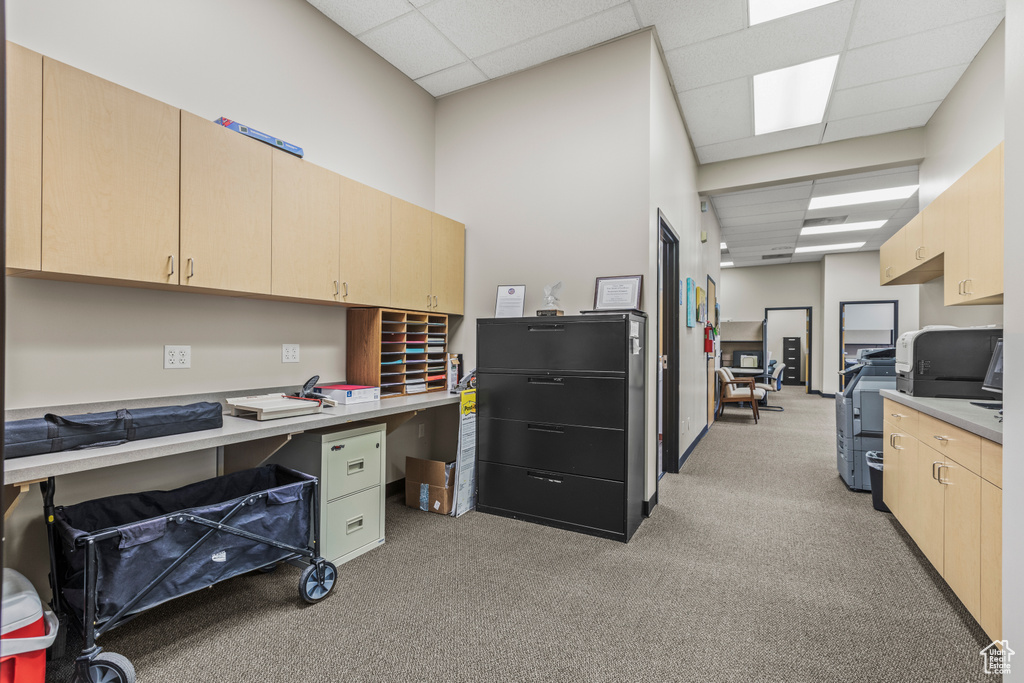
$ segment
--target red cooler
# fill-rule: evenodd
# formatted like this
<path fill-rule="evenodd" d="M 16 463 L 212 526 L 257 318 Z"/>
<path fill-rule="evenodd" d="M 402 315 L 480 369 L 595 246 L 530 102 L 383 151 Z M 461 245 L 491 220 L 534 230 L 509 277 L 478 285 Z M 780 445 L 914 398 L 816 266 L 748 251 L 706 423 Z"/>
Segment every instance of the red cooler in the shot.
<path fill-rule="evenodd" d="M 46 650 L 53 642 L 58 632 L 58 621 L 52 612 L 43 610 L 42 604 L 32 584 L 21 574 L 6 567 L 3 572 L 2 624 L 0 631 L 0 683 L 45 683 Z"/>

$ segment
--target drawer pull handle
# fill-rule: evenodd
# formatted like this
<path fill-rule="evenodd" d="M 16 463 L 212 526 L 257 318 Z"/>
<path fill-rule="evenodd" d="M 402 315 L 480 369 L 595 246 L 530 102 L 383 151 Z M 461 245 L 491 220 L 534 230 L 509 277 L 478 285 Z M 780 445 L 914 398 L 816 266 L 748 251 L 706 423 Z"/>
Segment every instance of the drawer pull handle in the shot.
<path fill-rule="evenodd" d="M 900 419 L 904 416 L 903 415 L 898 413 L 891 413 L 891 415 L 893 418 Z"/>
<path fill-rule="evenodd" d="M 565 331 L 565 326 L 562 324 L 549 324 L 545 325 L 528 325 L 528 332 L 560 332 Z"/>
<path fill-rule="evenodd" d="M 346 535 L 354 533 L 362 529 L 364 525 L 364 515 L 360 515 L 346 521 Z"/>
<path fill-rule="evenodd" d="M 527 430 L 532 431 L 544 432 L 547 433 L 564 434 L 564 428 L 550 425 L 527 424 Z"/>
<path fill-rule="evenodd" d="M 528 477 L 552 483 L 560 484 L 563 483 L 563 478 L 557 475 L 546 473 L 528 471 L 527 474 Z"/>
<path fill-rule="evenodd" d="M 527 380 L 529 384 L 533 384 L 557 386 L 564 386 L 563 378 L 557 377 L 552 378 L 540 377 L 531 377 Z"/>
<path fill-rule="evenodd" d="M 331 451 L 337 451 L 342 449 L 346 447 L 343 443 L 339 445 L 335 445 L 331 447 Z"/>
<path fill-rule="evenodd" d="M 948 442 L 949 440 L 948 438 L 944 436 L 934 435 L 935 439 L 941 442 Z"/>
<path fill-rule="evenodd" d="M 362 473 L 365 469 L 365 459 L 363 458 L 348 461 L 347 466 L 347 474 L 350 475 Z"/>

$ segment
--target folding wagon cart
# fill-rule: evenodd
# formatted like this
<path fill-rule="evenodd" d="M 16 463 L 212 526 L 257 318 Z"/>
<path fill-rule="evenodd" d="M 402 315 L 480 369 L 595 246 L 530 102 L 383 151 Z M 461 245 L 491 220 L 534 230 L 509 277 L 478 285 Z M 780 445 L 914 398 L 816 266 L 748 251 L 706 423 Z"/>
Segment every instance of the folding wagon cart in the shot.
<path fill-rule="evenodd" d="M 268 465 L 198 482 L 172 491 L 157 491 L 113 496 L 64 507 L 54 507 L 54 478 L 42 484 L 50 554 L 50 581 L 53 594 L 52 609 L 63 621 L 66 614 L 83 636 L 84 647 L 75 664 L 75 683 L 135 683 L 135 670 L 126 657 L 104 651 L 95 643 L 98 637 L 157 605 L 253 570 L 267 571 L 284 561 L 304 567 L 299 584 L 300 598 L 312 604 L 326 598 L 336 584 L 337 568 L 319 556 L 319 484 L 317 478 L 279 465 Z"/>

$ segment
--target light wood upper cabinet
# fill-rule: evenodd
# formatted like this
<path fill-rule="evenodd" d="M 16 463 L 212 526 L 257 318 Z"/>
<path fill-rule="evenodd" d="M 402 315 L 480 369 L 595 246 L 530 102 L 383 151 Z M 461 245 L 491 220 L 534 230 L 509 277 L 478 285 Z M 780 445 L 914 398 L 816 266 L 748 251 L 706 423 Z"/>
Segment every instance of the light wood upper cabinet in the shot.
<path fill-rule="evenodd" d="M 273 203 L 272 294 L 280 296 L 341 302 L 341 286 L 339 272 L 340 228 L 340 181 L 338 175 L 283 152 L 273 152 Z"/>
<path fill-rule="evenodd" d="M 42 234 L 41 269 L 49 272 L 157 283 L 177 283 L 177 270 L 171 275 L 171 258 L 178 254 L 179 212 L 179 140 L 180 110 L 61 63 L 43 57 Z"/>
<path fill-rule="evenodd" d="M 432 234 L 431 253 L 432 273 L 431 278 L 432 310 L 454 314 L 463 314 L 464 308 L 465 225 L 435 213 L 432 216 Z"/>
<path fill-rule="evenodd" d="M 906 248 L 906 234 L 902 229 L 880 246 L 880 285 L 889 284 L 906 270 L 905 252 Z"/>
<path fill-rule="evenodd" d="M 42 55 L 8 41 L 6 48 L 7 61 L 6 176 L 6 266 L 9 271 L 39 270 L 41 265 L 42 121 L 43 60 Z"/>
<path fill-rule="evenodd" d="M 385 193 L 344 177 L 340 177 L 341 248 L 340 252 L 341 302 L 387 307 L 391 300 L 392 218 L 392 198 Z"/>
<path fill-rule="evenodd" d="M 392 208 L 391 307 L 427 311 L 432 310 L 431 273 L 431 246 L 432 212 L 394 197 L 391 203 Z"/>
<path fill-rule="evenodd" d="M 271 149 L 263 144 L 187 112 L 181 112 L 181 235 L 179 268 L 181 285 L 230 291 L 269 294 L 271 289 Z"/>
<path fill-rule="evenodd" d="M 981 478 L 952 460 L 947 460 L 938 473 L 944 489 L 944 508 L 943 561 L 941 572 L 946 581 L 976 619 L 980 619 L 981 524 Z"/>
<path fill-rule="evenodd" d="M 954 185 L 959 201 L 957 218 L 947 222 L 945 238 L 951 249 L 957 250 L 952 261 L 946 263 L 944 296 L 946 305 L 1002 303 L 1003 283 L 1004 179 L 1003 144 L 1000 144 L 973 167 Z"/>
<path fill-rule="evenodd" d="M 1002 626 L 1001 595 L 1002 561 L 1002 489 L 987 481 L 981 480 L 981 515 L 980 524 L 981 540 L 980 544 L 981 562 L 980 587 L 980 624 L 992 640 L 1001 640 Z"/>
<path fill-rule="evenodd" d="M 944 209 L 944 240 L 947 251 L 944 258 L 944 304 L 950 305 L 962 302 L 963 283 L 968 269 L 968 253 L 971 241 L 968 220 L 968 200 L 969 196 L 968 179 L 965 175 L 957 180 L 943 193 Z"/>

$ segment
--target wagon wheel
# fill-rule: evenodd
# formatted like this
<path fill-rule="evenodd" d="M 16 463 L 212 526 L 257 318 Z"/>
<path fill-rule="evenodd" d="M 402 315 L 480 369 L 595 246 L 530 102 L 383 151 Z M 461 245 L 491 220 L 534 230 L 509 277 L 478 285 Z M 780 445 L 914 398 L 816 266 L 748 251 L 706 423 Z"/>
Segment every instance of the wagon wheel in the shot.
<path fill-rule="evenodd" d="M 136 674 L 133 666 L 127 658 L 115 653 L 101 652 L 88 665 L 88 683 L 136 683 Z"/>
<path fill-rule="evenodd" d="M 299 593 L 301 598 L 308 603 L 313 604 L 322 600 L 328 596 L 336 584 L 337 576 L 336 566 L 329 562 L 322 562 L 322 579 L 317 570 L 318 563 L 314 562 L 304 569 L 301 575 L 299 585 Z"/>

